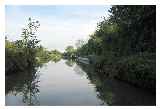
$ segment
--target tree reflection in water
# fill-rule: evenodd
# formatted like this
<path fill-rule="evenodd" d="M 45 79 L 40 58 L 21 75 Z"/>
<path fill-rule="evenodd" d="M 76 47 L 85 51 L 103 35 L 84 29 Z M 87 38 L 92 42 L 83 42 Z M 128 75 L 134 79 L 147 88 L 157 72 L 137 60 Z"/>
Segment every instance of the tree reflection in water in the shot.
<path fill-rule="evenodd" d="M 150 92 L 145 89 L 139 88 L 125 82 L 111 78 L 107 77 L 104 77 L 101 71 L 97 71 L 102 69 L 96 69 L 91 66 L 93 65 L 86 65 L 79 63 L 78 62 L 78 66 L 86 73 L 88 78 L 95 87 L 95 89 L 97 93 L 97 97 L 103 101 L 104 101 L 104 104 L 100 104 L 103 105 L 105 104 L 110 105 L 130 105 L 155 105 L 156 101 L 155 96 L 155 94 Z M 78 71 L 80 70 L 76 70 L 74 71 Z"/>
<path fill-rule="evenodd" d="M 75 63 L 75 60 L 71 59 L 67 59 L 69 60 L 66 60 L 65 64 L 70 67 L 73 67 Z"/>
<path fill-rule="evenodd" d="M 53 58 L 49 61 L 51 61 L 55 63 L 59 62 L 61 59 L 62 58 Z"/>
<path fill-rule="evenodd" d="M 38 95 L 40 91 L 39 90 L 39 73 L 37 72 L 37 68 L 31 67 L 27 69 L 25 69 L 25 72 L 18 72 L 15 74 L 11 74 L 13 75 L 6 76 L 6 89 L 5 91 L 6 95 L 10 93 L 14 93 L 15 96 L 22 96 L 22 101 L 27 105 L 37 105 L 41 104 L 39 102 Z"/>
<path fill-rule="evenodd" d="M 80 66 L 76 64 L 73 70 L 79 75 L 82 76 L 87 75 L 85 73 Z"/>
<path fill-rule="evenodd" d="M 54 58 L 51 60 L 41 60 L 41 62 L 35 63 L 34 64 L 36 65 L 32 65 L 27 68 L 22 71 L 24 72 L 18 71 L 14 71 L 13 73 L 9 73 L 12 75 L 6 75 L 6 81 L 5 79 L 6 85 L 5 93 L 6 95 L 11 93 L 15 95 L 16 96 L 22 96 L 22 102 L 26 104 L 27 105 L 40 105 L 39 98 L 40 91 L 39 88 L 40 87 L 39 84 L 40 80 L 39 82 L 39 77 L 40 75 L 38 71 L 38 68 L 42 68 L 43 67 L 50 61 L 55 62 L 55 63 L 61 60 L 62 59 L 54 59 Z"/>
<path fill-rule="evenodd" d="M 66 60 L 65 64 L 70 67 L 73 67 L 73 69 L 77 74 L 81 76 L 85 75 L 85 73 L 80 66 L 76 64 L 76 60 L 72 59 L 67 59 L 69 60 Z M 75 65 L 75 66 L 74 67 L 74 65 Z"/>
<path fill-rule="evenodd" d="M 91 84 L 95 87 L 96 95 L 97 93 L 97 98 L 101 99 L 103 102 L 101 105 L 149 105 L 155 105 L 156 101 L 155 96 L 155 94 L 153 94 L 144 89 L 133 87 L 135 86 L 125 83 L 125 82 L 109 78 L 103 76 L 102 71 L 98 72 L 98 69 L 93 68 L 92 65 L 86 65 L 76 62 L 73 60 L 66 60 L 65 64 L 72 68 L 78 75 L 83 76 L 85 75 L 89 80 Z M 15 95 L 16 96 L 22 96 L 22 101 L 27 105 L 40 105 L 39 98 L 39 92 L 40 94 L 39 87 L 39 78 L 38 67 L 31 67 L 27 69 L 25 69 L 25 72 L 18 72 L 15 74 L 8 76 L 6 76 L 6 95 L 11 93 Z"/>

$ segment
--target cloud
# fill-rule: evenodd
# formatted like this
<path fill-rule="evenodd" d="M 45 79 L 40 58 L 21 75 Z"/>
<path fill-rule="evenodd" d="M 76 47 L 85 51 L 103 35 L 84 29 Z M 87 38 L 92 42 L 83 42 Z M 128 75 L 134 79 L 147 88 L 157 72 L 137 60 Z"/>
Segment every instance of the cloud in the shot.
<path fill-rule="evenodd" d="M 31 6 L 33 7 L 28 6 L 22 7 L 24 6 L 8 6 L 6 10 L 6 33 L 10 35 L 9 39 L 13 39 L 14 40 L 19 38 L 21 31 L 22 27 L 26 24 L 28 17 L 31 17 L 39 20 L 41 25 L 38 32 L 38 37 L 41 41 L 42 45 L 50 49 L 57 49 L 63 51 L 67 45 L 73 45 L 75 44 L 77 40 L 81 39 L 88 40 L 89 36 L 90 33 L 91 35 L 94 31 L 98 22 L 102 20 L 101 16 L 107 16 L 107 10 L 110 7 L 106 8 L 105 6 L 55 6 L 48 6 L 50 7 L 44 6 Z"/>

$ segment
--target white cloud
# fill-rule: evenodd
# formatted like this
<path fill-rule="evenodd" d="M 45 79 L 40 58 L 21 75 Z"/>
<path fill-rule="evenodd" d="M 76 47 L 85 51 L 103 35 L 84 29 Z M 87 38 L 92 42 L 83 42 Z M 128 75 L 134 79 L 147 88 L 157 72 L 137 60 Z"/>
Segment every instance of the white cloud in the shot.
<path fill-rule="evenodd" d="M 89 38 L 89 34 L 92 34 L 94 31 L 98 22 L 100 21 L 102 16 L 106 16 L 106 10 L 97 11 L 93 12 L 90 12 L 90 10 L 82 11 L 78 11 L 74 10 L 70 12 L 58 13 L 58 15 L 53 14 L 49 14 L 48 16 L 36 14 L 37 13 L 28 12 L 24 12 L 21 10 L 16 8 L 12 10 L 14 11 L 12 12 L 8 12 L 6 18 L 6 33 L 7 33 L 11 36 L 10 39 L 14 40 L 19 38 L 23 25 L 26 25 L 26 21 L 28 17 L 32 17 L 39 20 L 41 25 L 38 31 L 38 37 L 41 41 L 42 45 L 50 49 L 57 49 L 63 51 L 64 51 L 65 47 L 69 45 L 73 45 L 75 44 L 77 40 L 82 39 L 86 40 Z"/>

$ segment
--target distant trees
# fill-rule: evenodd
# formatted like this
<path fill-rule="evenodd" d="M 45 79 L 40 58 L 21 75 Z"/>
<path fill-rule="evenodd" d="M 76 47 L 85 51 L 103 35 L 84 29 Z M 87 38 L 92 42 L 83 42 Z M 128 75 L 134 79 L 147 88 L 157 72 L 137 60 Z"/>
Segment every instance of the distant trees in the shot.
<path fill-rule="evenodd" d="M 50 59 L 55 62 L 58 62 L 62 57 L 62 53 L 60 51 L 56 50 L 52 50 L 48 53 L 50 53 Z"/>
<path fill-rule="evenodd" d="M 63 55 L 65 56 L 63 57 L 71 58 L 75 58 L 76 54 L 74 53 L 76 53 L 76 49 L 72 46 L 67 46 Z"/>
<path fill-rule="evenodd" d="M 78 48 L 82 47 L 85 43 L 85 41 L 83 40 L 77 40 L 76 44 L 75 44 L 77 48 Z"/>
<path fill-rule="evenodd" d="M 40 46 L 36 48 L 36 58 L 39 64 L 40 63 L 45 63 L 49 61 L 50 59 L 50 55 L 48 50 L 41 45 Z"/>
<path fill-rule="evenodd" d="M 71 53 L 74 52 L 74 47 L 72 46 L 67 46 L 65 50 L 67 53 Z"/>

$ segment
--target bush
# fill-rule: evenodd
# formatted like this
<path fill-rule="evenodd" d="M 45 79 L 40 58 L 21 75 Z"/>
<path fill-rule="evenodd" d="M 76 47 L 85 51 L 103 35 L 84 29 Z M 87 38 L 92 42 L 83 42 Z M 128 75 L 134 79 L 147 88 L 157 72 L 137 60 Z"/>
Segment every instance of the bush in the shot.
<path fill-rule="evenodd" d="M 116 58 L 116 57 L 111 58 L 107 58 L 107 56 L 104 56 L 94 57 L 94 59 L 92 59 L 94 65 L 96 69 L 96 72 L 100 74 L 98 75 L 103 75 L 103 76 L 108 78 L 109 77 L 114 77 L 128 82 L 141 87 L 155 89 L 156 85 L 155 86 L 156 82 L 156 54 L 154 53 L 141 53 L 141 54 L 129 56 L 127 57 Z"/>
<path fill-rule="evenodd" d="M 120 59 L 116 64 L 115 70 L 116 74 L 116 77 L 122 80 L 124 80 L 136 85 L 143 87 L 149 88 L 153 88 L 152 89 L 156 87 L 155 84 L 156 86 L 156 63 L 155 54 L 149 53 L 144 53 L 144 54 L 132 56 L 128 56 L 130 57 Z M 112 73 L 114 73 L 113 71 Z"/>
<path fill-rule="evenodd" d="M 25 61 L 27 61 L 25 57 L 25 53 L 20 49 L 19 50 L 15 49 L 12 49 L 6 48 L 5 51 L 6 56 L 5 54 L 5 61 L 6 59 L 5 64 L 5 68 L 6 74 L 9 74 L 14 71 L 15 72 L 18 70 L 22 70 L 27 66 L 27 62 Z"/>

